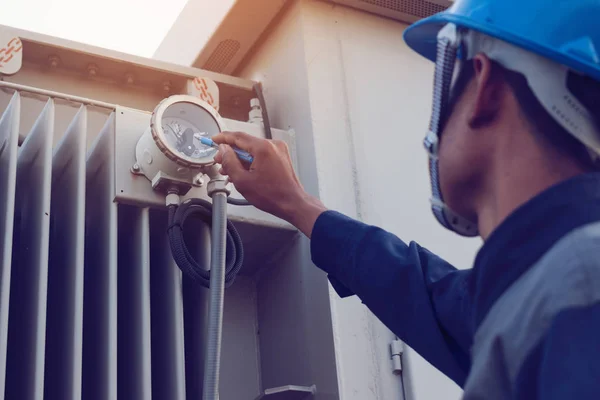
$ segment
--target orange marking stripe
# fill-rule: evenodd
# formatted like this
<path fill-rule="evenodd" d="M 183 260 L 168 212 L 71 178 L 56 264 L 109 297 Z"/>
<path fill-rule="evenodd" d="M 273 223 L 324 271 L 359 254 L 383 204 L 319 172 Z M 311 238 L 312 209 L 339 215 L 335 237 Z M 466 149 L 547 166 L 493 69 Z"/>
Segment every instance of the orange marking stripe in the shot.
<path fill-rule="evenodd" d="M 195 78 L 193 81 L 194 87 L 199 90 L 200 90 L 199 84 L 198 82 L 198 78 Z"/>
<path fill-rule="evenodd" d="M 0 49 L 0 66 L 10 61 L 14 56 L 14 55 L 22 50 L 22 43 L 19 38 L 13 38 L 8 42 L 7 47 Z M 19 47 L 15 47 L 16 44 Z"/>
<path fill-rule="evenodd" d="M 199 92 L 200 90 L 199 98 L 204 101 L 208 103 L 212 106 L 214 106 L 214 98 L 213 96 L 208 89 L 208 86 L 205 79 L 197 77 L 193 79 L 194 88 L 195 87 Z"/>

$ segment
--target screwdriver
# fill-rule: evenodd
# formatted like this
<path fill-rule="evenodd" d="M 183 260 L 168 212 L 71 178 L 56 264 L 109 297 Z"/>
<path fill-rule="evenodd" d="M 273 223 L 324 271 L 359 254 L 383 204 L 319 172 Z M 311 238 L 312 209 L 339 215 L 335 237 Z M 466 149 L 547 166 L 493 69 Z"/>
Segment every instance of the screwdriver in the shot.
<path fill-rule="evenodd" d="M 234 147 L 231 147 L 240 159 L 247 162 L 251 164 L 254 160 L 252 156 L 247 152 Z M 218 146 L 212 139 L 203 136 L 197 135 L 196 138 L 204 145 L 215 148 L 218 148 Z"/>

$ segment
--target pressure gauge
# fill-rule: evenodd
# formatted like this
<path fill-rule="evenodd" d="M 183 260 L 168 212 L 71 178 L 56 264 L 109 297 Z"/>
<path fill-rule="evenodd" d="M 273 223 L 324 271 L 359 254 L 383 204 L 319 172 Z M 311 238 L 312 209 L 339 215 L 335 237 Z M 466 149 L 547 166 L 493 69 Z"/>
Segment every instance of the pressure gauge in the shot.
<path fill-rule="evenodd" d="M 193 183 L 194 177 L 213 164 L 217 150 L 201 143 L 201 137 L 209 138 L 225 130 L 223 120 L 212 106 L 196 97 L 185 95 L 176 95 L 165 99 L 157 105 L 152 114 L 149 126 L 139 140 L 136 149 L 136 164 L 132 171 L 146 176 L 152 182 L 153 186 L 162 185 L 164 181 L 186 183 Z"/>
<path fill-rule="evenodd" d="M 161 102 L 154 111 L 151 121 L 151 128 L 152 136 L 158 148 L 170 159 L 181 165 L 192 167 L 199 167 L 214 163 L 214 157 L 217 149 L 201 144 L 200 140 L 201 136 L 211 137 L 223 131 L 223 123 L 215 109 L 207 103 L 197 98 L 190 96 L 172 96 Z"/>

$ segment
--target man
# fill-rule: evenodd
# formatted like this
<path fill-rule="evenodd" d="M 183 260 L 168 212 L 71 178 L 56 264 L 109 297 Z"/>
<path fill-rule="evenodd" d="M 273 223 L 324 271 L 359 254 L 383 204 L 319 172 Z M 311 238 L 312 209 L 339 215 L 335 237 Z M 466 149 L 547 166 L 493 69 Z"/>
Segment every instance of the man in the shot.
<path fill-rule="evenodd" d="M 294 224 L 310 238 L 313 262 L 329 274 L 330 281 L 341 296 L 357 295 L 390 329 L 464 389 L 464 399 L 599 399 L 600 393 L 600 174 L 598 170 L 600 155 L 600 0 L 457 0 L 451 9 L 411 26 L 404 35 L 409 47 L 436 62 L 434 103 L 430 129 L 424 142 L 429 153 L 433 194 L 432 209 L 439 222 L 462 236 L 480 235 L 485 241 L 471 270 L 458 270 L 415 243 L 406 244 L 392 234 L 328 210 L 320 201 L 306 194 L 295 175 L 285 144 L 228 132 L 213 139 L 221 145 L 217 160 L 239 191 L 256 206 Z M 254 154 L 255 162 L 248 168 L 239 161 L 228 145 L 237 146 Z"/>

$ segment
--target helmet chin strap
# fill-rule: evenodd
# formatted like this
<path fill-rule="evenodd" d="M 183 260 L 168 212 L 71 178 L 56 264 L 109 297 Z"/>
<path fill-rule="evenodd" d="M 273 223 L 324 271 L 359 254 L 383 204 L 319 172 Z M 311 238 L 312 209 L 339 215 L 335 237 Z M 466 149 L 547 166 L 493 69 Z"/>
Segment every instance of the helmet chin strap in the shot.
<path fill-rule="evenodd" d="M 439 178 L 439 161 L 438 157 L 439 137 L 449 105 L 449 101 L 459 44 L 459 32 L 454 24 L 448 24 L 438 33 L 437 55 L 435 69 L 432 112 L 429 130 L 424 141 L 424 145 L 429 155 L 430 165 L 430 176 L 432 191 L 431 205 L 432 211 L 438 222 L 448 229 L 462 236 L 473 237 L 478 235 L 478 228 L 476 224 L 454 212 L 444 203 Z"/>

